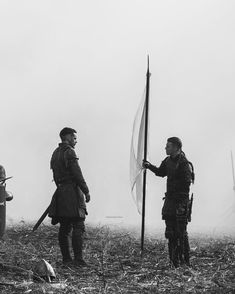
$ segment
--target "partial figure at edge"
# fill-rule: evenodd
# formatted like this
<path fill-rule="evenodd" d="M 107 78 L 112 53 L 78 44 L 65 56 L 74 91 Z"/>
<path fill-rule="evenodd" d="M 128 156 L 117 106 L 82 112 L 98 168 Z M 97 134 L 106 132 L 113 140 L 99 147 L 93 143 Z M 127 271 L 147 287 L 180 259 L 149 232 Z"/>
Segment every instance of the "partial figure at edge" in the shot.
<path fill-rule="evenodd" d="M 13 198 L 12 192 L 6 191 L 6 181 L 13 177 L 6 177 L 6 173 L 5 169 L 1 164 L 0 166 L 0 238 L 2 238 L 5 232 L 6 222 L 6 201 L 11 201 Z"/>

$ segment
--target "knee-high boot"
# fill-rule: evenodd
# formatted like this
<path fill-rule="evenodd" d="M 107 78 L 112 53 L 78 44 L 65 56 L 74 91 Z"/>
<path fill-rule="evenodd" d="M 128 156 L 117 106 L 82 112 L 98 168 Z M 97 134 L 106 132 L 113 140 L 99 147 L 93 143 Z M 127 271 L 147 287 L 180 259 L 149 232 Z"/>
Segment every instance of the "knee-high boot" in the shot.
<path fill-rule="evenodd" d="M 173 267 L 177 267 L 179 266 L 178 253 L 178 248 L 177 239 L 173 238 L 169 238 L 168 244 L 169 256 L 171 263 L 175 266 Z"/>
<path fill-rule="evenodd" d="M 83 259 L 83 241 L 84 229 L 79 227 L 75 227 L 73 228 L 72 239 L 72 244 L 74 255 L 74 260 L 77 265 L 85 266 L 86 264 L 84 260 Z"/>
<path fill-rule="evenodd" d="M 190 247 L 189 243 L 188 234 L 189 233 L 185 232 L 184 239 L 184 256 L 185 264 L 189 266 L 190 266 Z"/>
<path fill-rule="evenodd" d="M 72 261 L 71 254 L 70 256 L 69 244 L 70 234 L 70 230 L 69 226 L 62 224 L 61 223 L 58 236 L 59 244 L 62 256 L 63 262 L 64 263 L 66 263 Z"/>

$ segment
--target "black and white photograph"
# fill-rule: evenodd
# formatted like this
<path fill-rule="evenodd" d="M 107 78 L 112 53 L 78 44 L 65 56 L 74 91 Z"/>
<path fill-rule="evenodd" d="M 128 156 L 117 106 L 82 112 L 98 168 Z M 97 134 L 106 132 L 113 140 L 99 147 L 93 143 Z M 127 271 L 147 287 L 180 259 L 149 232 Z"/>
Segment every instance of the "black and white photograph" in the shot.
<path fill-rule="evenodd" d="M 159 294 L 177 294 L 192 293 L 231 294 L 235 292 L 235 0 L 207 0 L 86 0 L 0 0 L 0 126 L 0 293 L 65 294 Z"/>

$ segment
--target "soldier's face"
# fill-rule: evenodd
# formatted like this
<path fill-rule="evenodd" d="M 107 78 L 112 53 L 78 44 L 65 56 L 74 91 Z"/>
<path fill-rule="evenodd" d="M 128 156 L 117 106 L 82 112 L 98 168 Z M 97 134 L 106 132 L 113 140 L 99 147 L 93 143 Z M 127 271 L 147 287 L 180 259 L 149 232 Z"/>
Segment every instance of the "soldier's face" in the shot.
<path fill-rule="evenodd" d="M 178 150 L 176 146 L 172 143 L 171 142 L 167 142 L 165 149 L 166 150 L 166 154 L 172 156 L 170 155 L 174 155 L 176 154 Z"/>
<path fill-rule="evenodd" d="M 77 143 L 77 138 L 76 134 L 69 134 L 68 139 L 67 137 L 68 142 L 70 145 L 70 146 L 74 148 Z"/>

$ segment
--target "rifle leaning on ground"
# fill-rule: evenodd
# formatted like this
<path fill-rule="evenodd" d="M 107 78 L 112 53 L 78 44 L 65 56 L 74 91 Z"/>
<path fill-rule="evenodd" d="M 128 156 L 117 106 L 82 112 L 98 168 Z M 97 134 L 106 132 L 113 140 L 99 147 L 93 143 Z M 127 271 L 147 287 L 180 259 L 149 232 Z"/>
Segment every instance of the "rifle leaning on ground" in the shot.
<path fill-rule="evenodd" d="M 37 231 L 37 229 L 46 217 L 48 215 L 50 206 L 50 204 L 45 211 L 34 226 L 33 229 L 33 233 L 36 229 Z"/>

